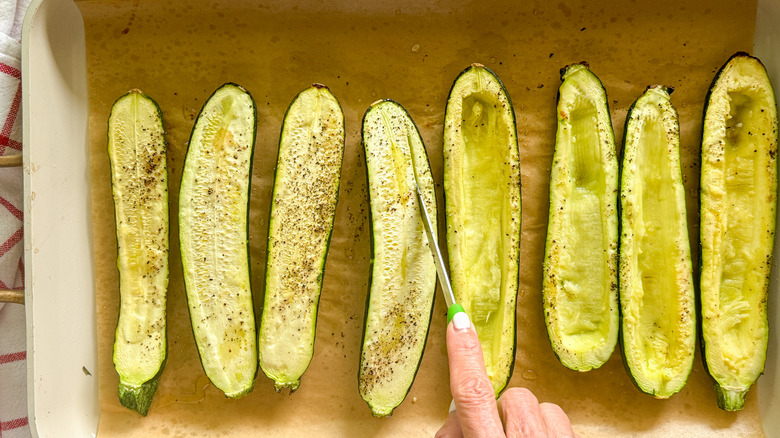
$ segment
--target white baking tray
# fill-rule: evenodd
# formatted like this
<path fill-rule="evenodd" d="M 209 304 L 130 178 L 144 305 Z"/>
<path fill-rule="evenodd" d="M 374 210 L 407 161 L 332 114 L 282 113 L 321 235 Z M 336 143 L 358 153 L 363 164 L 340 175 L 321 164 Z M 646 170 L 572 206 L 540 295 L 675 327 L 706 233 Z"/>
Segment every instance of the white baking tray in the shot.
<path fill-rule="evenodd" d="M 87 74 L 83 23 L 79 10 L 71 0 L 33 0 L 25 19 L 23 35 L 23 71 L 24 169 L 25 198 L 24 206 L 28 366 L 28 393 L 30 426 L 34 436 L 82 437 L 96 434 L 99 417 L 92 245 L 89 166 L 87 140 Z M 764 429 L 768 437 L 780 437 L 780 358 L 777 331 L 780 326 L 778 271 L 779 257 L 775 257 L 770 294 L 770 322 L 772 328 L 765 375 L 758 380 L 758 394 Z M 780 89 L 780 3 L 774 0 L 758 0 L 755 53 L 766 64 L 776 89 Z"/>
<path fill-rule="evenodd" d="M 34 437 L 85 437 L 96 434 L 98 418 L 97 366 L 92 244 L 88 150 L 87 145 L 87 87 L 84 33 L 80 12 L 70 0 L 33 0 L 24 22 L 22 66 L 24 138 L 24 235 L 27 326 L 29 424 Z"/>

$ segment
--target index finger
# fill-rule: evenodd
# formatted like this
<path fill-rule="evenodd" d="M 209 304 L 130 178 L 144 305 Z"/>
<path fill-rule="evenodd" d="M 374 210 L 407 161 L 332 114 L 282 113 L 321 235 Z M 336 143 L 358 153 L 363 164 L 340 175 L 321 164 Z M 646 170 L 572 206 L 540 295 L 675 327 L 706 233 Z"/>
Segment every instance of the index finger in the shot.
<path fill-rule="evenodd" d="M 486 372 L 481 346 L 477 334 L 466 313 L 462 312 L 455 315 L 447 328 L 447 346 L 449 362 L 451 391 L 464 437 L 504 437 L 503 427 L 499 415 L 494 391 Z"/>

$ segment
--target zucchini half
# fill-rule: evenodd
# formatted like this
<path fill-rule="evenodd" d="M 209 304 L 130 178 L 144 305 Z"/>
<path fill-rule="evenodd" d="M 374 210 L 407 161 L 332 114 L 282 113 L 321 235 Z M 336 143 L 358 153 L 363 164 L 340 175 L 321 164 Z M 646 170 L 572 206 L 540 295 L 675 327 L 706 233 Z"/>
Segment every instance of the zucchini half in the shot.
<path fill-rule="evenodd" d="M 424 229 L 416 191 L 415 172 L 430 218 L 437 218 L 436 199 L 433 181 L 425 148 L 416 126 L 404 108 L 396 102 L 385 100 L 372 104 L 363 117 L 362 136 L 368 176 L 372 251 L 370 288 L 367 299 L 359 374 L 359 391 L 374 416 L 389 416 L 408 394 L 420 364 L 430 324 L 436 286 L 436 268 Z"/>
<path fill-rule="evenodd" d="M 447 242 L 453 289 L 456 301 L 462 305 L 471 318 L 481 341 L 487 372 L 497 396 L 504 390 L 512 376 L 516 345 L 516 302 L 518 287 L 521 214 L 520 169 L 515 117 L 511 101 L 502 83 L 493 72 L 479 64 L 473 64 L 459 74 L 450 91 L 445 114 L 443 138 L 444 188 L 446 202 Z"/>
<path fill-rule="evenodd" d="M 338 101 L 324 85 L 316 84 L 297 95 L 287 110 L 281 133 L 269 225 L 265 295 L 258 339 L 259 360 L 261 368 L 268 377 L 274 380 L 277 391 L 283 388 L 297 389 L 302 375 L 308 367 L 313 355 L 317 312 L 324 270 L 336 208 L 345 138 L 344 117 Z"/>
<path fill-rule="evenodd" d="M 113 361 L 119 377 L 119 399 L 121 404 L 145 416 L 148 411 L 167 357 L 166 314 L 166 301 L 169 273 L 168 259 L 169 247 L 169 224 L 166 149 L 162 114 L 155 101 L 136 89 L 118 99 L 113 105 L 108 123 L 108 152 L 110 160 L 117 237 L 120 303 L 113 353 Z"/>
<path fill-rule="evenodd" d="M 684 189 L 680 165 L 678 116 L 669 96 L 671 89 L 652 85 L 632 106 L 628 113 L 625 131 L 621 180 L 621 229 L 619 270 L 623 357 L 630 376 L 640 390 L 661 399 L 670 397 L 682 389 L 690 373 L 694 356 L 696 326 L 694 292 Z"/>
<path fill-rule="evenodd" d="M 600 81 L 583 62 L 561 69 L 562 84 L 559 89 L 557 111 L 558 126 L 550 182 L 550 203 L 542 290 L 546 327 L 553 350 L 562 364 L 572 370 L 585 371 L 600 367 L 610 358 L 616 345 L 619 331 L 617 262 L 618 238 L 618 160 L 606 93 Z"/>
<path fill-rule="evenodd" d="M 763 372 L 768 341 L 767 294 L 773 251 L 776 212 L 777 180 L 776 158 L 778 121 L 774 93 L 765 69 L 759 60 L 744 53 L 736 53 L 718 72 L 709 91 L 705 109 L 702 140 L 700 209 L 702 344 L 706 367 L 714 380 L 719 408 L 730 411 L 742 409 L 746 392 Z"/>
<path fill-rule="evenodd" d="M 256 107 L 250 94 L 238 85 L 228 83 L 217 89 L 204 105 L 194 125 L 185 161 L 179 196 L 179 215 L 180 243 L 185 285 L 193 332 L 204 371 L 214 385 L 231 398 L 240 397 L 252 391 L 257 368 L 257 356 L 254 313 L 251 290 L 247 219 L 249 207 L 250 178 L 256 129 Z"/>

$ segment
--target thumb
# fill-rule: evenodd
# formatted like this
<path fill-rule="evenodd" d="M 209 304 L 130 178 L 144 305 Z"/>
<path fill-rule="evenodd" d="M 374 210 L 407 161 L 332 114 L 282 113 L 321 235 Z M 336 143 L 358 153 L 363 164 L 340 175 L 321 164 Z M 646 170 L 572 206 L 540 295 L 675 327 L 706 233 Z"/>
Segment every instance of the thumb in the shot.
<path fill-rule="evenodd" d="M 503 437 L 504 433 L 502 423 L 499 416 L 494 391 L 486 371 L 480 341 L 474 328 L 465 312 L 455 314 L 447 329 L 447 345 L 450 373 L 450 386 L 464 438 L 475 437 Z"/>

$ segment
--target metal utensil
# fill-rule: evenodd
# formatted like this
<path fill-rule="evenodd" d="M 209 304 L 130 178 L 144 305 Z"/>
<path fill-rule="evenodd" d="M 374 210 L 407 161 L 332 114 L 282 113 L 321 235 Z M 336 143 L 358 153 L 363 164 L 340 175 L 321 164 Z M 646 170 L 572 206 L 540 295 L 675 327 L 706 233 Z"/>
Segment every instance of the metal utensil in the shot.
<path fill-rule="evenodd" d="M 422 220 L 428 241 L 434 260 L 440 283 L 448 309 L 448 324 L 454 315 L 460 312 L 464 312 L 463 308 L 460 304 L 456 303 L 449 276 L 445 266 L 443 256 L 433 229 L 432 221 L 429 215 L 427 206 L 421 192 L 414 160 L 414 154 L 412 151 L 412 156 L 413 172 L 415 180 L 417 196 L 421 214 Z"/>

